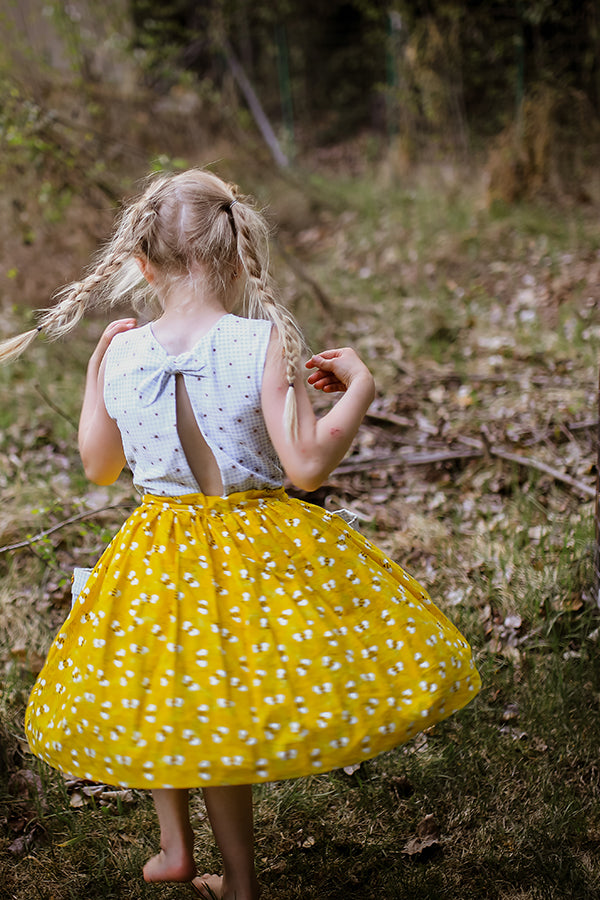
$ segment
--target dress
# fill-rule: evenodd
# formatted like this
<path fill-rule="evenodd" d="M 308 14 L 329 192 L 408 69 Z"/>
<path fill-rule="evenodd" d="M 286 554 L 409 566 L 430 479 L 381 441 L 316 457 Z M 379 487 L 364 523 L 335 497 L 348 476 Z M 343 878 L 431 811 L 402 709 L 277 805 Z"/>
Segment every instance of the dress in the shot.
<path fill-rule="evenodd" d="M 260 385 L 270 325 L 227 315 L 200 340 L 192 353 L 170 358 L 154 338 L 150 325 L 115 337 L 107 354 L 105 402 L 116 419 L 142 500 L 104 552 L 52 646 L 31 695 L 26 714 L 26 734 L 33 751 L 48 763 L 73 776 L 136 788 L 185 787 L 252 783 L 296 777 L 357 763 L 401 743 L 469 703 L 481 686 L 468 643 L 409 574 L 335 514 L 288 496 L 281 484 L 281 470 L 260 415 Z M 225 495 L 211 498 L 198 492 L 175 430 L 174 374 L 182 372 L 199 426 L 219 463 Z M 224 370 L 232 375 L 221 392 Z"/>

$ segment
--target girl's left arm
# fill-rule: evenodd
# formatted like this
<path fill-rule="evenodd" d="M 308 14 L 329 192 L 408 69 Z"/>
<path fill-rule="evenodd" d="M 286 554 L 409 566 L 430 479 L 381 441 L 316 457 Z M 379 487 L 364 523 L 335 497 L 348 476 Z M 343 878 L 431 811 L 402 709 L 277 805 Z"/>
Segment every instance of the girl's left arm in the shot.
<path fill-rule="evenodd" d="M 314 370 L 308 378 L 310 384 L 326 393 L 341 392 L 342 396 L 325 415 L 317 420 L 302 377 L 297 377 L 294 388 L 298 412 L 297 436 L 290 438 L 284 425 L 284 408 L 288 387 L 281 345 L 277 333 L 273 329 L 264 371 L 262 390 L 262 409 L 268 431 L 287 476 L 295 486 L 310 492 L 319 487 L 348 451 L 375 393 L 374 380 L 368 369 L 351 348 L 328 350 L 314 356 L 306 363 L 306 367 Z"/>
<path fill-rule="evenodd" d="M 115 321 L 106 327 L 88 363 L 83 402 L 80 418 L 78 438 L 80 455 L 86 475 L 92 482 L 102 485 L 112 484 L 117 479 L 125 464 L 125 459 L 120 432 L 115 422 L 108 414 L 103 397 L 104 385 L 105 355 L 112 340 L 116 334 L 136 327 L 136 319 L 130 318 Z"/>

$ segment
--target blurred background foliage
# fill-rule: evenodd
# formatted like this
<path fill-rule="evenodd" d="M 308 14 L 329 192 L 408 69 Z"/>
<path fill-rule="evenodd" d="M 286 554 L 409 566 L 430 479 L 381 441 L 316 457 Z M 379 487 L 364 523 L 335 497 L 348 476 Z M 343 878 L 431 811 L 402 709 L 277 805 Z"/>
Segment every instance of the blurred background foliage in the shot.
<path fill-rule="evenodd" d="M 474 0 L 428 0 L 424 2 L 382 2 L 378 0 L 333 0 L 325 5 L 314 0 L 286 0 L 276 4 L 235 0 L 215 0 L 211 2 L 132 0 L 131 11 L 134 44 L 148 51 L 149 77 L 164 85 L 183 68 L 222 87 L 226 70 L 220 53 L 224 37 L 233 43 L 250 78 L 258 85 L 267 105 L 275 115 L 279 101 L 278 58 L 286 51 L 297 116 L 303 124 L 322 118 L 336 127 L 331 136 L 347 135 L 358 127 L 399 127 L 393 116 L 409 106 L 422 127 L 426 122 L 431 130 L 444 129 L 451 118 L 463 117 L 462 126 L 477 135 L 490 135 L 503 128 L 514 115 L 527 90 L 541 82 L 553 86 L 555 90 L 581 92 L 596 113 L 600 110 L 600 25 L 598 5 L 591 0 L 575 4 L 566 0 L 520 0 L 514 3 Z M 395 102 L 382 105 L 382 98 L 388 95 Z"/>
<path fill-rule="evenodd" d="M 600 11 L 595 0 L 518 0 L 514 3 L 474 0 L 424 0 L 420 2 L 369 0 L 282 0 L 276 4 L 262 0 L 78 0 L 69 3 L 35 0 L 2 0 L 0 11 L 4 39 L 1 53 L 3 125 L 16 111 L 11 82 L 21 82 L 21 108 L 13 124 L 22 129 L 31 124 L 31 99 L 50 110 L 49 85 L 67 81 L 93 96 L 101 84 L 120 95 L 144 89 L 163 97 L 184 86 L 228 111 L 243 100 L 232 87 L 231 56 L 236 57 L 276 130 L 292 130 L 300 150 L 307 145 L 351 137 L 361 128 L 400 138 L 413 153 L 432 141 L 463 151 L 476 148 L 522 118 L 526 102 L 552 103 L 553 128 L 584 141 L 600 111 Z"/>
<path fill-rule="evenodd" d="M 201 164 L 245 153 L 248 169 L 273 165 L 300 182 L 324 158 L 350 176 L 362 166 L 375 164 L 396 181 L 425 159 L 477 167 L 485 174 L 487 203 L 510 203 L 540 195 L 562 202 L 600 203 L 600 184 L 596 163 L 600 140 L 600 13 L 595 0 L 520 0 L 514 3 L 474 0 L 329 0 L 282 0 L 276 4 L 257 0 L 0 0 L 0 185 L 0 265 L 21 294 L 37 298 L 46 284 L 70 279 L 109 226 L 110 210 L 148 169 Z M 41 238 L 47 258 L 43 274 L 24 273 Z M 79 232 L 77 241 L 58 236 L 58 222 L 66 223 L 66 236 Z"/>

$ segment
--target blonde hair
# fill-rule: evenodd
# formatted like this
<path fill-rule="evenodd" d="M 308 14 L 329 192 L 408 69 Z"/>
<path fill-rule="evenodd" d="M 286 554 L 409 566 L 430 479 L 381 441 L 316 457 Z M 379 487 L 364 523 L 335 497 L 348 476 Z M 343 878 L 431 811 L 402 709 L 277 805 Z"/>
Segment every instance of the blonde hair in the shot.
<path fill-rule="evenodd" d="M 197 168 L 179 174 L 152 176 L 142 194 L 122 210 L 112 237 L 89 272 L 82 281 L 65 286 L 55 295 L 56 305 L 42 311 L 37 327 L 0 344 L 0 363 L 16 358 L 28 347 L 40 332 L 52 340 L 68 334 L 90 308 L 107 308 L 126 299 L 138 306 L 156 302 L 157 296 L 141 278 L 136 258 L 148 260 L 159 274 L 159 286 L 165 287 L 181 278 L 192 279 L 199 263 L 208 283 L 226 308 L 230 309 L 238 294 L 240 267 L 245 276 L 245 313 L 252 318 L 267 318 L 276 325 L 285 362 L 288 387 L 285 406 L 285 423 L 288 434 L 295 435 L 297 430 L 297 409 L 293 386 L 298 372 L 303 346 L 301 335 L 291 315 L 279 301 L 269 270 L 269 228 L 262 214 L 256 210 L 251 198 L 238 194 L 236 186 L 228 184 L 212 173 Z"/>

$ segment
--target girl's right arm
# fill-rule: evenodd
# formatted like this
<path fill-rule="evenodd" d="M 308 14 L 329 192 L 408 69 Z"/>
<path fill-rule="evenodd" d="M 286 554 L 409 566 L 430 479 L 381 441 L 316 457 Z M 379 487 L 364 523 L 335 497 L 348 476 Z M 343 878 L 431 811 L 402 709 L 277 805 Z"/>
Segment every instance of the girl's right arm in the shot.
<path fill-rule="evenodd" d="M 288 437 L 284 424 L 285 397 L 288 387 L 279 339 L 274 328 L 265 365 L 262 393 L 262 408 L 269 434 L 286 473 L 294 485 L 304 490 L 311 491 L 319 487 L 343 458 L 350 447 L 365 414 L 375 395 L 374 378 L 353 349 L 345 348 L 325 351 L 312 357 L 305 365 L 315 370 L 307 380 L 316 388 L 325 392 L 344 391 L 343 395 L 331 410 L 321 418 L 316 419 L 304 381 L 298 376 L 294 386 L 298 411 L 298 433 L 296 438 Z"/>
<path fill-rule="evenodd" d="M 113 338 L 119 333 L 136 327 L 136 319 L 130 318 L 116 321 L 108 325 L 101 337 L 88 363 L 84 396 L 79 425 L 79 450 L 86 475 L 93 482 L 101 485 L 112 484 L 118 477 L 125 464 L 125 459 L 120 432 L 114 420 L 109 416 L 105 406 L 103 394 L 104 386 L 105 354 Z"/>

